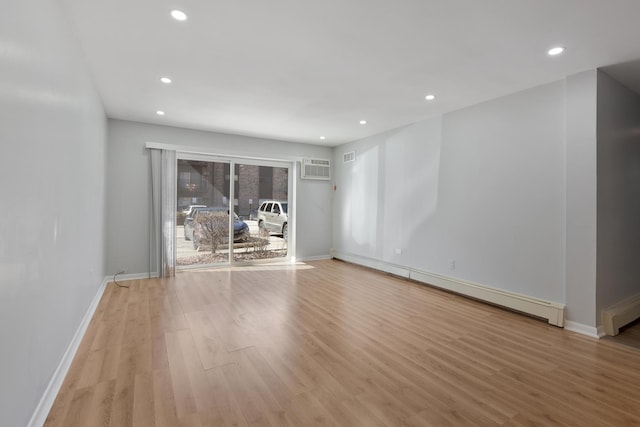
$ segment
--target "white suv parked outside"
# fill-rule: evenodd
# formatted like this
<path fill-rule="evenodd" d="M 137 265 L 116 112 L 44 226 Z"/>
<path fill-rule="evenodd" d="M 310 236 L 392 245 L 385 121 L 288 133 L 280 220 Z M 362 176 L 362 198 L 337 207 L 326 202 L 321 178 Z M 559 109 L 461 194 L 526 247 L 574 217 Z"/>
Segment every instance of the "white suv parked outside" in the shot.
<path fill-rule="evenodd" d="M 261 204 L 258 210 L 258 225 L 261 230 L 266 230 L 271 233 L 282 234 L 284 239 L 288 241 L 288 203 L 286 202 L 270 200 L 271 201 L 266 201 Z"/>

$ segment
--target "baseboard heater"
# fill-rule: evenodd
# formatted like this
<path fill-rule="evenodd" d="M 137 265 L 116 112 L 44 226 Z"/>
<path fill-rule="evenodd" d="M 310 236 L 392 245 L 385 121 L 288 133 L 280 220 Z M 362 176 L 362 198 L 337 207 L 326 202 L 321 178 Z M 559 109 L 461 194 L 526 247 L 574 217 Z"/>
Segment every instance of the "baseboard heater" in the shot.
<path fill-rule="evenodd" d="M 620 328 L 640 318 L 640 294 L 637 294 L 622 301 L 602 311 L 602 321 L 605 333 L 610 336 L 618 335 Z"/>
<path fill-rule="evenodd" d="M 393 264 L 382 261 L 343 252 L 333 251 L 331 257 L 341 260 L 364 266 L 414 280 L 422 283 L 483 301 L 547 320 L 549 324 L 564 328 L 564 315 L 565 305 L 558 303 L 539 299 L 524 295 L 458 279 Z"/>

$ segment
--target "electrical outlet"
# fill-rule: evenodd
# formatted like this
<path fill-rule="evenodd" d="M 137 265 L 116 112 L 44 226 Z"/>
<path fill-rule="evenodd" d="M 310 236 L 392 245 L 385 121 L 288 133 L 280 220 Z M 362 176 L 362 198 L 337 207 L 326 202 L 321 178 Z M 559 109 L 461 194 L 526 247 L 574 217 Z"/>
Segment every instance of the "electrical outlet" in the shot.
<path fill-rule="evenodd" d="M 456 262 L 455 259 L 450 259 L 449 262 L 449 269 L 451 270 L 455 270 L 456 266 Z"/>
<path fill-rule="evenodd" d="M 396 248 L 395 250 L 395 254 L 397 255 L 401 255 L 403 252 L 404 251 L 400 248 Z"/>

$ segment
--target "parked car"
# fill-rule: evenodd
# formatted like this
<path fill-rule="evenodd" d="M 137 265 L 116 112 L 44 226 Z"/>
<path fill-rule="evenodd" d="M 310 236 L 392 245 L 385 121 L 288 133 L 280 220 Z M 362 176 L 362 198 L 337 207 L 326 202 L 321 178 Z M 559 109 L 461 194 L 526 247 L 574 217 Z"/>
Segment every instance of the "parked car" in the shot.
<path fill-rule="evenodd" d="M 177 225 L 184 225 L 185 221 L 185 220 L 188 216 L 192 216 L 195 208 L 199 208 L 206 207 L 206 205 L 191 205 L 184 207 L 184 209 L 178 212 L 176 216 L 176 221 Z"/>
<path fill-rule="evenodd" d="M 185 223 L 185 239 L 193 241 L 194 250 L 203 245 L 210 245 L 211 243 L 208 238 L 202 230 L 198 220 L 204 213 L 213 212 L 224 212 L 227 219 L 226 225 L 228 222 L 228 218 L 229 210 L 225 207 L 205 207 L 203 208 L 196 208 L 193 216 L 189 222 L 189 239 L 186 238 L 187 231 L 186 220 Z M 238 243 L 246 241 L 250 236 L 249 226 L 234 213 L 234 243 Z M 221 243 L 227 243 L 229 238 L 225 236 L 222 239 Z"/>
<path fill-rule="evenodd" d="M 192 240 L 194 225 L 194 217 L 198 209 L 207 208 L 207 206 L 203 205 L 191 205 L 188 211 L 184 221 L 184 236 L 185 240 Z"/>
<path fill-rule="evenodd" d="M 184 211 L 188 217 L 194 213 L 194 209 L 198 208 L 202 208 L 207 207 L 206 205 L 196 204 L 192 205 L 189 205 Z"/>
<path fill-rule="evenodd" d="M 258 225 L 261 230 L 265 230 L 271 233 L 281 234 L 286 241 L 288 238 L 288 202 L 271 200 L 262 203 L 258 210 Z"/>

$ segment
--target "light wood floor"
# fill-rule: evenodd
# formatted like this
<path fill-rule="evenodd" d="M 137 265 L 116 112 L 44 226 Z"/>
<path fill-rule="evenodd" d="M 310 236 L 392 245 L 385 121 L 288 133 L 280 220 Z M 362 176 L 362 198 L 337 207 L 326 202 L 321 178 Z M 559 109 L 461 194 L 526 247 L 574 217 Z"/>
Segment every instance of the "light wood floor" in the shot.
<path fill-rule="evenodd" d="M 603 338 L 622 344 L 636 348 L 640 350 L 640 318 L 630 324 L 625 326 L 620 329 L 619 335 L 612 337 L 608 336 Z"/>
<path fill-rule="evenodd" d="M 130 290 L 109 284 L 45 425 L 50 426 L 244 426 L 248 425 L 435 426 L 640 426 L 640 351 L 614 343 L 587 338 L 530 318 L 404 280 L 337 261 L 320 261 L 301 266 L 182 272 L 175 279 L 129 281 Z"/>

